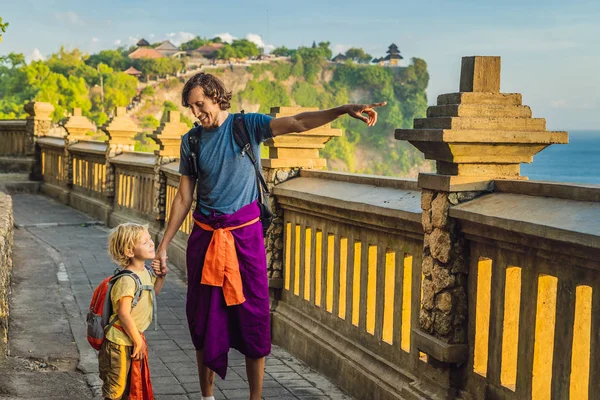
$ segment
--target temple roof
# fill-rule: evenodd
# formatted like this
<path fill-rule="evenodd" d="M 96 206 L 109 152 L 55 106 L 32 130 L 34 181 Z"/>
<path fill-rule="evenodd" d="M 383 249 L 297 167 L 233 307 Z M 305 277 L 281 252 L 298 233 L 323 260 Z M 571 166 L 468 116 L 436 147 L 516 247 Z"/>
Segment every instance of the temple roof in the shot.
<path fill-rule="evenodd" d="M 128 57 L 132 59 L 149 58 L 154 59 L 158 58 L 162 58 L 165 56 L 156 50 L 151 48 L 140 47 L 128 55 Z"/>

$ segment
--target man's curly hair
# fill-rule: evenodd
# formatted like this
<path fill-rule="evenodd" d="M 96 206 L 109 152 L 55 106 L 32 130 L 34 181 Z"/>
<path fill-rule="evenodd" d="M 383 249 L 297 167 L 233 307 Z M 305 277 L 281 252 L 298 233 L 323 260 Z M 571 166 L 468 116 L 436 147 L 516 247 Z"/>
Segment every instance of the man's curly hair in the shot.
<path fill-rule="evenodd" d="M 182 104 L 185 108 L 190 106 L 188 101 L 189 95 L 192 90 L 197 87 L 201 87 L 203 89 L 205 96 L 209 97 L 216 103 L 220 105 L 221 110 L 228 110 L 231 106 L 232 92 L 227 90 L 222 81 L 213 75 L 201 72 L 193 76 L 186 82 L 182 91 Z"/>

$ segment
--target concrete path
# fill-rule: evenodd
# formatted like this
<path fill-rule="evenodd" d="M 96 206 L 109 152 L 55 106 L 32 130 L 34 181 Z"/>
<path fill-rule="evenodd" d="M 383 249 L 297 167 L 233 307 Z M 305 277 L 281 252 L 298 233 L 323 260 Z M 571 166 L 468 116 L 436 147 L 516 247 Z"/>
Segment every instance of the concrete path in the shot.
<path fill-rule="evenodd" d="M 0 399 L 24 398 L 65 399 L 88 399 L 98 395 L 99 384 L 96 353 L 85 340 L 85 317 L 93 289 L 103 279 L 112 273 L 115 267 L 107 253 L 107 229 L 85 215 L 43 196 L 23 194 L 13 196 L 15 219 L 15 245 L 13 290 L 9 346 L 11 353 L 8 368 L 0 366 L 0 373 L 8 379 L 0 378 Z M 194 350 L 189 336 L 185 315 L 185 281 L 176 268 L 172 267 L 159 297 L 159 330 L 147 330 L 152 379 L 157 400 L 201 399 Z M 272 355 L 267 358 L 263 397 L 267 399 L 350 399 L 333 384 L 282 349 L 274 345 Z M 231 350 L 227 380 L 216 379 L 216 399 L 248 399 L 244 355 Z M 50 380 L 45 384 L 37 378 L 43 376 Z"/>

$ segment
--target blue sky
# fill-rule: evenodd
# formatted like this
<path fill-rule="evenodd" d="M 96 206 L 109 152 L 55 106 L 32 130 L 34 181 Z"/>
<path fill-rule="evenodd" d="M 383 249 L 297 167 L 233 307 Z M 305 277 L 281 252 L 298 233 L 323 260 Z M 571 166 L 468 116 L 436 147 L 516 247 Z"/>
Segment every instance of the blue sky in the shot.
<path fill-rule="evenodd" d="M 352 46 L 361 47 L 374 56 L 381 56 L 392 41 L 397 44 L 405 58 L 420 57 L 427 61 L 431 77 L 428 93 L 430 105 L 434 103 L 438 94 L 457 91 L 461 57 L 471 55 L 494 55 L 502 57 L 502 92 L 522 92 L 525 105 L 531 106 L 535 117 L 546 117 L 549 129 L 600 129 L 600 2 L 587 0 L 559 1 L 506 0 L 502 2 L 485 0 L 385 1 L 380 2 L 309 0 L 295 2 L 280 0 L 206 2 L 202 1 L 114 0 L 97 1 L 47 0 L 0 0 L 0 16 L 10 24 L 0 45 L 0 56 L 12 51 L 24 53 L 28 57 L 49 55 L 61 46 L 78 47 L 91 53 L 120 44 L 129 44 L 142 37 L 152 42 L 168 38 L 175 42 L 197 35 L 211 37 L 221 33 L 237 37 L 258 36 L 268 45 L 293 47 L 312 44 L 313 40 L 330 41 L 333 51 L 342 51 Z"/>

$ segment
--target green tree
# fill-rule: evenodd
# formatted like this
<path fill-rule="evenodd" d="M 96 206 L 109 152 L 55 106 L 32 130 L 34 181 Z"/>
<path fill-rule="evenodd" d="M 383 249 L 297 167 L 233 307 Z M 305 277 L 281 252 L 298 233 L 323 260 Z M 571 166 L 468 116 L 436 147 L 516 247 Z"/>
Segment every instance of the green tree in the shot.
<path fill-rule="evenodd" d="M 294 84 L 292 88 L 292 97 L 297 105 L 303 107 L 316 107 L 320 106 L 320 95 L 321 95 L 315 87 L 315 86 L 303 81 L 299 81 Z"/>
<path fill-rule="evenodd" d="M 320 43 L 326 45 L 312 48 L 302 47 L 298 48 L 297 55 L 301 56 L 303 62 L 304 76 L 309 83 L 314 83 L 324 64 L 329 58 L 326 56 L 331 56 L 331 51 L 327 52 L 328 48 L 328 43 Z"/>
<path fill-rule="evenodd" d="M 143 129 L 150 130 L 152 131 L 156 129 L 160 126 L 160 121 L 159 121 L 152 115 L 147 115 L 142 119 L 140 124 Z"/>
<path fill-rule="evenodd" d="M 241 39 L 237 40 L 234 40 L 232 44 L 225 44 L 222 48 L 218 50 L 217 54 L 217 58 L 227 60 L 234 58 L 244 58 L 255 57 L 260 55 L 260 50 L 256 44 L 246 39 Z"/>
<path fill-rule="evenodd" d="M 127 69 L 131 64 L 130 60 L 122 51 L 116 50 L 102 50 L 97 54 L 93 54 L 86 60 L 86 64 L 90 65 L 91 67 L 95 68 L 101 63 L 107 65 L 113 69 L 121 71 Z"/>
<path fill-rule="evenodd" d="M 2 17 L 0 17 L 0 31 L 3 33 L 5 33 L 7 28 L 9 24 L 8 22 L 3 22 Z M 0 43 L 2 40 L 2 34 L 0 34 Z"/>
<path fill-rule="evenodd" d="M 217 59 L 226 60 L 230 60 L 238 57 L 238 55 L 236 51 L 233 47 L 229 45 L 225 45 L 225 46 L 217 51 Z"/>
<path fill-rule="evenodd" d="M 181 50 L 187 51 L 188 50 L 194 50 L 198 48 L 207 44 L 208 42 L 209 41 L 198 36 L 195 37 L 195 38 L 189 41 L 184 43 L 180 46 Z"/>
<path fill-rule="evenodd" d="M 326 42 L 320 42 L 318 45 L 318 47 L 321 51 L 324 58 L 328 60 L 332 58 L 332 51 L 330 48 L 330 44 L 332 44 L 328 41 Z"/>
<path fill-rule="evenodd" d="M 134 61 L 135 68 L 142 72 L 147 77 L 171 75 L 175 75 L 177 72 L 182 70 L 184 65 L 183 61 L 175 58 L 161 58 L 157 59 L 143 58 Z"/>
<path fill-rule="evenodd" d="M 289 57 L 293 56 L 296 52 L 296 50 L 294 49 L 289 49 L 285 46 L 281 46 L 274 49 L 271 53 L 272 54 L 279 57 L 279 56 L 284 57 Z"/>
<path fill-rule="evenodd" d="M 153 86 L 149 85 L 143 88 L 140 93 L 142 96 L 149 97 L 153 97 L 155 94 L 155 90 Z"/>
<path fill-rule="evenodd" d="M 355 62 L 363 64 L 367 64 L 372 60 L 372 56 L 366 53 L 365 52 L 362 48 L 351 48 L 345 52 L 346 57 L 347 57 Z"/>
<path fill-rule="evenodd" d="M 296 77 L 300 77 L 304 75 L 304 65 L 302 55 L 298 53 L 296 53 L 292 56 L 291 60 L 293 64 L 293 66 L 291 71 L 291 75 Z"/>
<path fill-rule="evenodd" d="M 106 73 L 104 81 L 104 110 L 112 110 L 117 107 L 126 106 L 131 102 L 132 98 L 136 95 L 137 91 L 138 80 L 134 77 L 122 72 L 116 72 L 112 71 L 111 73 Z"/>

